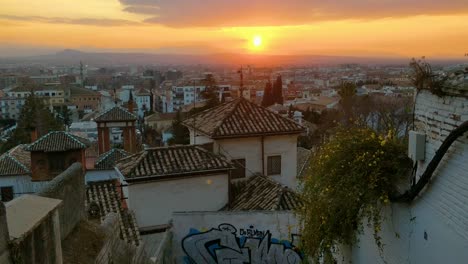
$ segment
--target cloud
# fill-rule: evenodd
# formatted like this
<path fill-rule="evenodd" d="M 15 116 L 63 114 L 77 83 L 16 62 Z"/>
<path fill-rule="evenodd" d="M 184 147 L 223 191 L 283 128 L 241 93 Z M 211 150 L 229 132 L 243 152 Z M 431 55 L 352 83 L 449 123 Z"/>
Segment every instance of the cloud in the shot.
<path fill-rule="evenodd" d="M 441 15 L 459 13 L 468 13 L 468 6 L 465 0 L 448 0 L 444 1 L 436 0 L 376 0 L 372 1 L 366 0 L 329 0 L 325 1 L 311 0 L 228 0 L 212 0 L 119 0 L 126 11 L 146 15 L 153 15 L 144 22 L 161 24 L 173 27 L 190 27 L 199 26 L 203 27 L 234 26 L 265 26 L 309 24 L 318 21 L 352 19 L 376 19 L 390 17 L 397 17 L 423 15 Z"/>
<path fill-rule="evenodd" d="M 108 27 L 114 26 L 131 25 L 139 24 L 141 23 L 132 21 L 120 19 L 111 19 L 89 18 L 75 18 L 53 17 L 31 16 L 24 16 L 2 15 L 0 13 L 0 19 L 14 21 L 37 22 L 57 24 L 65 24 L 84 25 L 88 25 Z"/>

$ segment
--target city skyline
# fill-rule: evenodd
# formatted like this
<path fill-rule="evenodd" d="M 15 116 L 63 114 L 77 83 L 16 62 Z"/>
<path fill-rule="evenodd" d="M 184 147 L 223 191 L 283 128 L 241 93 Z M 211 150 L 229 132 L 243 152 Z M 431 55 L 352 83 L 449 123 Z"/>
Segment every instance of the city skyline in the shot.
<path fill-rule="evenodd" d="M 405 57 L 462 58 L 468 51 L 468 29 L 464 25 L 468 19 L 468 7 L 464 0 L 436 1 L 380 1 L 372 3 L 363 0 L 318 2 L 301 0 L 286 1 L 204 1 L 202 6 L 198 1 L 188 0 L 184 1 L 146 0 L 61 1 L 49 0 L 31 2 L 23 0 L 13 1 L 0 0 L 0 49 L 1 57 L 45 54 L 67 48 L 89 51 L 124 52 L 143 52 L 169 54 L 208 54 L 231 53 L 267 55 L 297 55 L 308 54 L 342 56 L 387 57 Z"/>

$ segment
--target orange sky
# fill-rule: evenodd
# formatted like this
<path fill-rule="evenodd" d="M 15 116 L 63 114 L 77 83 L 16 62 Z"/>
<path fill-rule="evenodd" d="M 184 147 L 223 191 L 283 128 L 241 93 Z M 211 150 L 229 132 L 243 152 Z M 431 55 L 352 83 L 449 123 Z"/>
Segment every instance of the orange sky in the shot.
<path fill-rule="evenodd" d="M 84 0 L 77 1 L 59 0 L 42 0 L 38 1 L 22 0 L 0 0 L 0 46 L 1 56 L 15 55 L 23 50 L 57 50 L 68 48 L 84 50 L 129 51 L 139 51 L 173 53 L 248 53 L 271 54 L 303 54 L 369 56 L 441 57 L 462 58 L 468 51 L 468 7 L 465 0 L 428 1 L 410 0 L 379 0 L 377 4 L 362 0 L 347 0 L 345 4 L 332 0 L 324 4 L 313 0 L 252 0 L 248 1 L 192 0 Z M 252 41 L 255 36 L 262 37 L 262 46 L 254 48 Z M 9 54 L 5 54 L 9 47 L 13 51 Z"/>

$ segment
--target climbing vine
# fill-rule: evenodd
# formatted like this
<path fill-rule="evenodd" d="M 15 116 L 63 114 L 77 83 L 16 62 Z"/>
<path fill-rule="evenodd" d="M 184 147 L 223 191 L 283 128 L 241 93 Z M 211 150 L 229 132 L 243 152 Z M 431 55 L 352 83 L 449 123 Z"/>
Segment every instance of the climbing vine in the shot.
<path fill-rule="evenodd" d="M 389 197 L 395 190 L 396 183 L 410 172 L 412 162 L 406 155 L 406 149 L 403 143 L 394 136 L 394 132 L 390 131 L 387 135 L 378 135 L 372 129 L 354 127 L 352 128 L 339 128 L 334 137 L 320 149 L 312 159 L 308 176 L 304 179 L 302 195 L 306 205 L 297 212 L 301 218 L 303 226 L 302 236 L 304 250 L 309 256 L 327 263 L 333 263 L 334 259 L 333 254 L 339 244 L 350 245 L 356 242 L 357 234 L 363 231 L 363 224 L 368 223 L 373 228 L 375 241 L 380 250 L 383 250 L 383 245 L 379 235 L 383 218 L 381 211 L 384 206 L 389 203 Z"/>

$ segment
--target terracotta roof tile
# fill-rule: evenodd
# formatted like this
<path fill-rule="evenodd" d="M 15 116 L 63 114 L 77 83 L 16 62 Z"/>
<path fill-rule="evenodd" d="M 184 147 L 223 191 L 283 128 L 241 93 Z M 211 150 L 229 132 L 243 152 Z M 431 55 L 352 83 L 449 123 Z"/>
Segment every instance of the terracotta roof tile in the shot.
<path fill-rule="evenodd" d="M 302 202 L 299 195 L 292 190 L 262 175 L 256 175 L 251 177 L 250 177 L 244 181 L 233 183 L 233 190 L 234 198 L 229 210 L 236 211 L 265 210 L 293 210 L 302 205 Z"/>
<path fill-rule="evenodd" d="M 0 176 L 15 175 L 26 175 L 31 173 L 30 169 L 31 165 L 31 156 L 29 152 L 25 151 L 26 145 L 18 145 L 7 152 L 0 156 Z"/>
<path fill-rule="evenodd" d="M 38 139 L 27 147 L 26 150 L 33 152 L 37 151 L 52 152 L 61 152 L 71 150 L 85 149 L 90 146 L 90 142 L 88 140 L 64 131 L 52 131 Z"/>
<path fill-rule="evenodd" d="M 111 149 L 111 150 L 99 156 L 95 163 L 95 169 L 99 169 L 103 170 L 108 169 L 113 169 L 116 164 L 119 160 L 128 156 L 132 154 L 129 153 L 124 150 L 120 149 Z"/>
<path fill-rule="evenodd" d="M 117 167 L 125 177 L 128 180 L 136 179 L 142 177 L 152 177 L 156 178 L 160 177 L 169 176 L 173 177 L 203 173 L 206 171 L 226 171 L 234 168 L 227 160 L 208 151 L 199 146 L 189 145 L 185 146 L 177 146 L 153 148 L 147 149 L 139 153 L 120 160 Z"/>
<path fill-rule="evenodd" d="M 116 106 L 106 111 L 100 115 L 96 117 L 94 121 L 99 122 L 104 122 L 109 121 L 107 122 L 118 121 L 136 121 L 137 117 L 132 113 L 128 111 L 128 110 L 118 106 Z"/>
<path fill-rule="evenodd" d="M 111 212 L 117 213 L 119 220 L 121 238 L 128 243 L 138 246 L 141 242 L 141 238 L 138 229 L 135 218 L 132 212 L 124 208 L 122 209 L 120 195 L 114 181 L 102 181 L 100 182 L 94 182 L 88 184 L 86 192 L 86 207 L 89 207 L 90 203 L 94 202 L 98 204 L 100 209 L 99 214 L 101 221 L 103 221 L 106 215 Z"/>
<path fill-rule="evenodd" d="M 281 116 L 263 107 L 257 105 L 243 98 L 239 98 L 230 102 L 225 103 L 213 108 L 204 111 L 195 116 L 184 121 L 184 125 L 191 128 L 195 127 L 199 131 L 213 138 L 226 138 L 242 136 L 265 135 L 273 135 L 297 133 L 303 132 L 304 128 L 292 120 Z"/>

